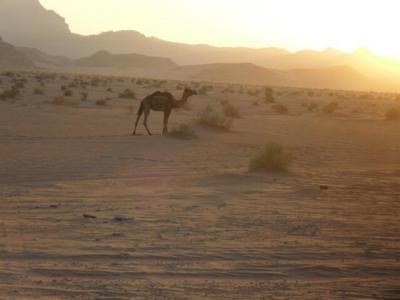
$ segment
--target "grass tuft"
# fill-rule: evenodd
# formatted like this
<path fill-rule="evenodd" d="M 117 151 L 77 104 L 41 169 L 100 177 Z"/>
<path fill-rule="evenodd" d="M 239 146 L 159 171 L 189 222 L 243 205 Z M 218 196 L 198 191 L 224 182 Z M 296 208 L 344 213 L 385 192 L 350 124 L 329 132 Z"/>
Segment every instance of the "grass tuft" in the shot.
<path fill-rule="evenodd" d="M 396 121 L 400 120 L 400 107 L 393 107 L 395 108 L 388 109 L 385 113 L 385 119 L 391 121 Z"/>
<path fill-rule="evenodd" d="M 292 156 L 289 152 L 285 150 L 283 146 L 273 143 L 271 143 L 266 145 L 251 158 L 249 164 L 249 171 L 282 171 L 287 172 L 293 160 Z"/>
<path fill-rule="evenodd" d="M 188 124 L 180 124 L 180 125 L 174 128 L 168 133 L 168 137 L 179 139 L 184 139 L 186 140 L 193 139 L 197 138 L 197 135 L 192 125 Z"/>
<path fill-rule="evenodd" d="M 199 124 L 205 126 L 212 128 L 219 129 L 228 130 L 232 127 L 233 123 L 233 119 L 228 117 L 222 112 L 214 110 L 211 106 L 208 105 L 200 114 L 198 120 Z"/>

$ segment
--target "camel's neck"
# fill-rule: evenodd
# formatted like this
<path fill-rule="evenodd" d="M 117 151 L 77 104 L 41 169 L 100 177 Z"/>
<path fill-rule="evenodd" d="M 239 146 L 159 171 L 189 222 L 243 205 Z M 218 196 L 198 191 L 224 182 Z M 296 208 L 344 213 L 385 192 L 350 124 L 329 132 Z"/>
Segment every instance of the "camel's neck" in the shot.
<path fill-rule="evenodd" d="M 183 94 L 180 100 L 175 100 L 174 103 L 174 107 L 179 108 L 185 105 L 186 104 L 189 97 L 186 93 L 183 93 Z"/>

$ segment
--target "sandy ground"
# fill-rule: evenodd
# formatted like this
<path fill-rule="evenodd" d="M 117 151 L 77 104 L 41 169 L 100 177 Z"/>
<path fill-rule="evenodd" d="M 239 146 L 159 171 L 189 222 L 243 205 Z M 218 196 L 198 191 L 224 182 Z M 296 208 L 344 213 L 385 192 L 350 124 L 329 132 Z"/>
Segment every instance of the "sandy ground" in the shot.
<path fill-rule="evenodd" d="M 139 99 L 158 88 L 150 85 L 135 85 L 128 79 L 109 80 L 99 86 L 87 88 L 89 98 L 77 107 L 49 104 L 60 91 L 60 86 L 69 83 L 74 76 L 45 79 L 44 95 L 34 95 L 32 91 L 37 85 L 33 75 L 22 74 L 28 81 L 17 98 L 0 102 L 0 299 L 400 299 L 400 122 L 384 121 L 383 112 L 395 103 L 393 95 L 374 94 L 369 96 L 341 92 L 276 89 L 277 101 L 289 107 L 289 115 L 276 114 L 262 99 L 262 94 L 230 93 L 217 86 L 209 94 L 192 97 L 188 109 L 176 111 L 171 118 L 171 126 L 194 121 L 206 103 L 218 107 L 217 100 L 228 100 L 241 108 L 242 118 L 236 120 L 230 132 L 218 131 L 194 125 L 198 139 L 182 140 L 160 136 L 162 115 L 154 112 L 150 120 L 151 129 L 158 134 L 152 137 L 143 135 L 130 137 L 139 100 L 118 99 L 117 94 L 127 87 L 133 88 Z M 297 157 L 289 173 L 248 173 L 248 159 L 267 142 L 281 143 Z M 340 102 L 339 111 L 329 115 L 305 110 L 304 104 L 311 101 L 320 105 L 333 100 Z M 170 82 L 159 88 L 169 90 L 179 97 L 176 82 Z M 0 90 L 11 84 L 11 77 L 3 75 Z M 107 107 L 95 105 L 95 100 L 109 98 Z M 73 87 L 74 95 L 80 93 L 80 87 Z"/>

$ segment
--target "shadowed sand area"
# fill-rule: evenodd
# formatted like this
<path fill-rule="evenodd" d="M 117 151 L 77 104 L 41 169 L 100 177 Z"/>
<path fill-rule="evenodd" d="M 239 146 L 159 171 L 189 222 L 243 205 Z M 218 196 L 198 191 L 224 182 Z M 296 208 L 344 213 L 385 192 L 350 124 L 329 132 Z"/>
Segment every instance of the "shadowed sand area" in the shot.
<path fill-rule="evenodd" d="M 26 95 L 14 103 L 0 101 L 0 298 L 5 299 L 398 299 L 400 292 L 400 123 L 383 121 L 379 115 L 368 114 L 328 116 L 310 113 L 281 115 L 255 107 L 240 95 L 230 97 L 243 110 L 243 117 L 235 121 L 232 132 L 220 132 L 195 126 L 199 138 L 189 141 L 167 138 L 160 135 L 129 137 L 135 119 L 118 100 L 103 108 L 90 106 L 75 108 L 46 104 L 36 105 L 35 99 Z M 248 158 L 269 140 L 285 145 L 297 157 L 289 173 L 248 173 Z M 192 99 L 193 110 L 173 112 L 171 125 L 195 119 L 197 110 L 214 97 L 199 96 Z M 161 114 L 153 113 L 149 121 L 152 131 L 159 134 L 162 122 Z M 298 109 L 297 102 L 283 99 L 292 110 Z M 152 90 L 138 90 L 141 97 Z"/>

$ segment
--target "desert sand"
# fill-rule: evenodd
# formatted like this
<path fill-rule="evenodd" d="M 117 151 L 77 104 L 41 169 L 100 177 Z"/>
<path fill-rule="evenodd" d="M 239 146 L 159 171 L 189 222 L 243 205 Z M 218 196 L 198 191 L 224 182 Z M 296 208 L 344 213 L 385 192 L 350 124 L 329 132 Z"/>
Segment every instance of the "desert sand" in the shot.
<path fill-rule="evenodd" d="M 400 102 L 395 94 L 296 89 L 280 87 L 274 88 L 275 101 L 288 107 L 288 114 L 281 114 L 263 100 L 264 87 L 187 82 L 142 80 L 127 78 L 31 73 L 1 73 L 0 93 L 25 79 L 16 97 L 0 101 L 0 299 L 400 299 L 400 122 L 385 120 L 385 112 Z M 137 136 L 130 136 L 141 98 L 157 90 L 168 90 L 178 98 L 184 85 L 200 90 L 206 85 L 211 85 L 210 91 L 191 98 L 186 108 L 172 112 L 170 128 L 183 123 L 192 123 L 198 138 L 185 140 L 162 136 L 162 114 L 153 112 L 148 123 L 155 136 L 147 136 L 142 125 Z M 296 157 L 288 172 L 248 172 L 248 163 L 251 156 L 267 142 L 280 143 Z M 207 128 L 196 123 L 197 115 L 207 105 L 220 108 L 219 101 L 228 101 L 241 110 L 230 131 Z M 338 103 L 338 109 L 331 113 L 321 113 L 321 108 L 333 101 Z M 138 99 L 121 99 L 117 95 L 129 87 Z M 73 92 L 62 101 L 53 101 L 66 90 Z M 87 100 L 82 102 L 82 93 L 87 93 Z"/>

